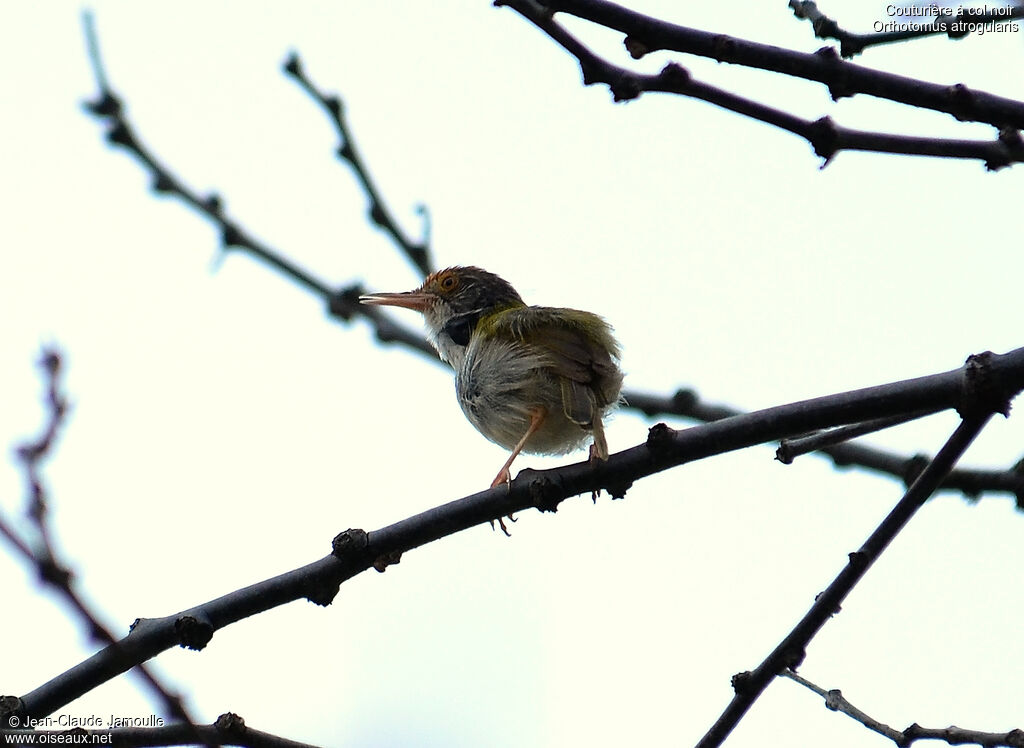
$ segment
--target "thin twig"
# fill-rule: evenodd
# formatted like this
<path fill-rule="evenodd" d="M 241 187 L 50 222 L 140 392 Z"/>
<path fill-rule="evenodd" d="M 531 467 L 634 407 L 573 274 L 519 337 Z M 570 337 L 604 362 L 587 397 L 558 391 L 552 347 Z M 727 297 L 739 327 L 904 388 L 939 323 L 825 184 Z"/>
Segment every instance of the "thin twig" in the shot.
<path fill-rule="evenodd" d="M 119 748 L 142 748 L 152 746 L 181 746 L 199 743 L 210 746 L 240 746 L 246 748 L 318 748 L 313 745 L 292 740 L 248 727 L 243 718 L 233 713 L 224 713 L 213 724 L 196 726 L 191 729 L 182 724 L 135 727 L 115 727 L 108 729 L 94 729 L 78 728 L 80 732 L 72 733 L 83 744 L 110 745 Z M 69 736 L 68 730 L 54 730 L 35 729 L 31 730 L 0 730 L 0 734 L 6 739 L 5 745 L 15 745 L 21 742 L 25 745 L 66 744 Z"/>
<path fill-rule="evenodd" d="M 848 425 L 815 433 L 807 436 L 781 440 L 780 445 L 776 452 L 776 459 L 784 464 L 791 464 L 796 457 L 813 452 L 857 438 L 931 415 L 928 411 L 917 411 Z"/>
<path fill-rule="evenodd" d="M 326 111 L 339 137 L 339 145 L 336 151 L 337 156 L 350 164 L 370 203 L 368 214 L 370 221 L 388 234 L 404 255 L 424 277 L 434 270 L 430 255 L 430 218 L 428 208 L 422 203 L 416 209 L 423 221 L 423 237 L 418 241 L 413 241 L 403 232 L 382 198 L 355 143 L 345 115 L 345 108 L 340 98 L 335 94 L 327 94 L 319 90 L 304 71 L 298 54 L 293 52 L 283 67 L 284 71 L 298 83 L 302 89 Z"/>
<path fill-rule="evenodd" d="M 828 709 L 845 714 L 871 730 L 891 740 L 900 748 L 905 748 L 918 740 L 931 739 L 944 741 L 951 745 L 976 744 L 985 748 L 1024 748 L 1024 731 L 1016 729 L 1003 733 L 995 733 L 970 730 L 953 726 L 945 728 L 923 728 L 915 723 L 902 732 L 873 718 L 850 703 L 838 689 L 826 690 L 787 668 L 780 675 L 803 685 L 823 698 Z"/>
<path fill-rule="evenodd" d="M 972 9 L 961 6 L 957 11 L 939 6 L 918 6 L 935 8 L 931 22 L 912 22 L 901 24 L 907 28 L 896 30 L 885 30 L 891 25 L 901 25 L 896 22 L 878 22 L 879 31 L 870 34 L 850 32 L 842 28 L 837 22 L 820 11 L 813 0 L 788 0 L 796 18 L 810 20 L 817 38 L 840 41 L 840 53 L 843 58 L 852 58 L 868 47 L 896 43 L 943 34 L 952 40 L 959 40 L 990 24 L 999 24 L 1024 17 L 1024 6 L 1019 4 L 1002 8 L 972 13 Z"/>
<path fill-rule="evenodd" d="M 820 593 L 804 617 L 754 671 L 739 674 L 733 677 L 734 697 L 721 716 L 697 744 L 698 748 L 719 747 L 771 682 L 786 669 L 795 669 L 804 659 L 806 646 L 839 609 L 842 602 L 890 543 L 931 495 L 990 419 L 993 413 L 983 411 L 966 417 L 894 508 L 858 550 L 850 555 L 848 564 L 824 592 Z"/>
<path fill-rule="evenodd" d="M 92 640 L 115 649 L 119 646 L 110 628 L 100 622 L 100 616 L 75 588 L 73 574 L 68 564 L 59 557 L 50 521 L 49 501 L 41 473 L 42 462 L 51 455 L 58 435 L 66 421 L 69 405 L 61 384 L 63 357 L 57 347 L 47 347 L 41 354 L 39 364 L 45 379 L 46 421 L 39 437 L 20 445 L 15 452 L 25 474 L 28 494 L 26 510 L 36 534 L 35 542 L 19 536 L 12 522 L 0 512 L 0 533 L 22 557 L 27 562 L 35 566 L 39 579 L 62 597 L 79 620 L 84 623 Z M 160 681 L 149 668 L 138 662 L 135 669 L 168 714 L 181 721 L 184 729 L 195 729 L 195 724 L 181 698 Z M 0 727 L 17 726 L 9 720 L 22 717 L 24 704 L 0 703 Z"/>

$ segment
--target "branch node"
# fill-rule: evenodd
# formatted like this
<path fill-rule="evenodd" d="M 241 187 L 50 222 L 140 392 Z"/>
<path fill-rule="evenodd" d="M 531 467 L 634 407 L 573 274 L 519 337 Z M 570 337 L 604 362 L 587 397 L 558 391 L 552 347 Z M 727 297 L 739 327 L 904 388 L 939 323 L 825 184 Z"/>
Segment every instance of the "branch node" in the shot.
<path fill-rule="evenodd" d="M 1015 497 L 1016 508 L 1019 510 L 1024 511 L 1024 481 L 1018 481 L 1018 487 L 1014 493 Z M 1019 477 L 1024 477 L 1024 458 L 1023 458 L 1015 464 L 1011 471 L 1015 475 Z"/>
<path fill-rule="evenodd" d="M 1014 149 L 1019 149 L 1024 148 L 1024 141 L 1019 130 L 1011 127 L 1004 127 L 999 129 L 998 137 L 999 141 L 1008 147 Z"/>
<path fill-rule="evenodd" d="M 323 98 L 324 107 L 326 106 L 333 117 L 340 119 L 343 115 L 343 105 L 339 97 L 335 95 L 329 95 Z"/>
<path fill-rule="evenodd" d="M 240 230 L 235 225 L 228 223 L 224 223 L 221 238 L 224 249 L 235 247 L 243 247 L 246 243 Z"/>
<path fill-rule="evenodd" d="M 561 485 L 547 475 L 542 474 L 528 482 L 528 490 L 532 503 L 539 511 L 555 513 L 559 504 L 563 498 L 563 489 Z"/>
<path fill-rule="evenodd" d="M 369 540 L 368 535 L 364 530 L 355 528 L 350 528 L 345 531 L 337 535 L 332 541 L 332 555 L 341 560 L 346 560 L 344 556 L 350 556 L 364 550 L 368 545 Z"/>
<path fill-rule="evenodd" d="M 133 150 L 137 149 L 137 144 L 129 128 L 122 121 L 118 120 L 106 132 L 105 137 L 108 143 L 128 148 Z"/>
<path fill-rule="evenodd" d="M 213 216 L 218 218 L 222 216 L 223 206 L 223 202 L 218 193 L 211 193 L 203 202 L 203 208 Z"/>
<path fill-rule="evenodd" d="M 841 62 L 841 57 L 833 45 L 827 45 L 820 48 L 814 52 L 815 56 L 823 60 L 836 63 Z"/>
<path fill-rule="evenodd" d="M 676 431 L 663 422 L 659 422 L 650 428 L 648 434 L 646 442 L 646 447 L 655 457 L 659 457 L 665 454 L 670 450 Z"/>
<path fill-rule="evenodd" d="M 803 662 L 806 656 L 806 650 L 801 646 L 796 646 L 785 652 L 783 660 L 783 669 L 789 669 L 795 672 Z"/>
<path fill-rule="evenodd" d="M 929 464 L 930 460 L 926 455 L 918 454 L 907 459 L 904 463 L 901 472 L 905 486 L 909 487 Z"/>
<path fill-rule="evenodd" d="M 691 81 L 691 75 L 687 69 L 675 62 L 670 62 L 661 70 L 658 77 L 663 84 L 672 87 L 673 90 L 680 91 L 689 85 Z"/>
<path fill-rule="evenodd" d="M 830 96 L 835 102 L 843 98 L 852 96 L 856 91 L 850 84 L 847 69 L 844 65 L 841 54 L 837 52 L 834 46 L 824 46 L 813 54 L 829 67 L 829 77 L 826 83 Z"/>
<path fill-rule="evenodd" d="M 714 37 L 712 43 L 712 56 L 717 62 L 721 62 L 733 59 L 736 53 L 737 43 L 736 39 L 728 35 L 720 34 Z"/>
<path fill-rule="evenodd" d="M 631 74 L 624 74 L 614 78 L 608 84 L 613 96 L 614 102 L 618 103 L 633 100 L 638 98 L 644 89 L 635 75 Z"/>
<path fill-rule="evenodd" d="M 0 726 L 7 728 L 16 728 L 23 725 L 26 714 L 26 709 L 24 703 L 21 698 L 11 695 L 0 696 Z"/>
<path fill-rule="evenodd" d="M 329 314 L 346 322 L 350 322 L 356 314 L 356 310 L 360 309 L 359 298 L 365 291 L 359 283 L 347 287 L 331 293 L 327 298 Z"/>
<path fill-rule="evenodd" d="M 402 555 L 402 551 L 393 551 L 380 556 L 373 561 L 372 566 L 378 573 L 384 573 L 387 567 L 391 565 L 395 565 L 400 563 Z"/>
<path fill-rule="evenodd" d="M 999 413 L 1008 418 L 1011 408 L 1010 399 L 1000 385 L 999 377 L 993 376 L 992 365 L 996 355 L 987 351 L 968 357 L 963 370 L 964 376 L 961 401 L 956 409 L 962 418 Z"/>
<path fill-rule="evenodd" d="M 284 72 L 296 78 L 302 78 L 302 73 L 301 62 L 296 52 L 292 51 L 287 58 L 283 67 Z"/>
<path fill-rule="evenodd" d="M 387 219 L 380 205 L 376 203 L 374 203 L 368 213 L 368 218 L 376 225 L 382 228 L 386 228 L 387 223 Z"/>
<path fill-rule="evenodd" d="M 808 136 L 815 153 L 824 160 L 823 167 L 830 163 L 838 151 L 838 132 L 834 121 L 828 116 L 823 116 L 810 125 Z"/>
<path fill-rule="evenodd" d="M 325 607 L 331 604 L 338 593 L 340 589 L 340 582 L 335 583 L 326 583 L 308 587 L 306 591 L 305 598 L 310 602 L 321 607 Z"/>
<path fill-rule="evenodd" d="M 608 481 L 604 484 L 606 489 L 613 500 L 620 500 L 625 498 L 627 491 L 633 486 L 633 481 L 629 479 L 624 478 L 617 481 Z"/>
<path fill-rule="evenodd" d="M 88 101 L 84 102 L 84 107 L 93 114 L 98 116 L 115 118 L 119 116 L 122 110 L 122 105 L 120 101 L 113 93 L 106 91 L 100 98 L 94 101 Z"/>
<path fill-rule="evenodd" d="M 244 719 L 240 716 L 234 713 L 229 712 L 223 714 L 218 717 L 214 724 L 216 731 L 220 734 L 233 739 L 239 739 L 244 738 L 248 729 Z"/>
<path fill-rule="evenodd" d="M 184 615 L 174 621 L 174 629 L 180 647 L 196 651 L 203 650 L 212 638 L 214 630 L 209 621 L 201 620 L 191 615 Z"/>
<path fill-rule="evenodd" d="M 675 409 L 688 412 L 699 402 L 699 395 L 692 389 L 686 388 L 682 388 L 677 390 L 672 396 L 672 404 Z"/>
<path fill-rule="evenodd" d="M 753 676 L 752 671 L 744 671 L 733 675 L 731 679 L 731 686 L 736 694 L 740 694 L 747 690 Z"/>
<path fill-rule="evenodd" d="M 165 194 L 174 192 L 175 186 L 172 180 L 166 173 L 160 171 L 155 173 L 152 185 L 152 189 L 159 194 Z"/>
<path fill-rule="evenodd" d="M 641 59 L 652 51 L 646 43 L 633 36 L 627 35 L 624 40 L 624 45 L 627 51 L 634 60 Z"/>
<path fill-rule="evenodd" d="M 951 114 L 959 121 L 969 121 L 976 104 L 976 96 L 967 86 L 961 83 L 957 83 L 947 88 L 945 92 L 948 100 Z"/>
<path fill-rule="evenodd" d="M 825 705 L 827 709 L 837 712 L 844 700 L 841 691 L 838 689 L 831 689 L 825 693 Z"/>
<path fill-rule="evenodd" d="M 65 589 L 69 588 L 74 576 L 70 570 L 60 565 L 53 558 L 41 558 L 38 563 L 38 572 L 40 580 L 59 589 Z M 42 507 L 41 502 L 36 502 L 36 507 Z M 41 518 L 35 515 L 33 518 L 37 521 Z"/>
<path fill-rule="evenodd" d="M 862 551 L 849 552 L 848 557 L 850 566 L 860 569 L 866 568 L 868 564 L 868 556 Z M 924 459 L 925 465 L 928 465 L 928 460 Z"/>

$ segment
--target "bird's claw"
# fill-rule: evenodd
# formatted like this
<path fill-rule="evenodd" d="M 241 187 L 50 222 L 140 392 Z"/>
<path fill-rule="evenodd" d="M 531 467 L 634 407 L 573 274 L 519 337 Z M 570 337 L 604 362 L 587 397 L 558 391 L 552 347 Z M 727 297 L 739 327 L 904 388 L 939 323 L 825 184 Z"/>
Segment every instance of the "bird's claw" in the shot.
<path fill-rule="evenodd" d="M 506 526 L 504 522 L 504 518 L 497 518 L 497 520 L 491 520 L 490 525 L 493 532 L 495 529 L 494 523 L 497 521 L 502 531 L 507 537 L 512 537 Z M 508 515 L 507 518 L 510 522 L 514 522 L 518 521 L 511 515 Z"/>

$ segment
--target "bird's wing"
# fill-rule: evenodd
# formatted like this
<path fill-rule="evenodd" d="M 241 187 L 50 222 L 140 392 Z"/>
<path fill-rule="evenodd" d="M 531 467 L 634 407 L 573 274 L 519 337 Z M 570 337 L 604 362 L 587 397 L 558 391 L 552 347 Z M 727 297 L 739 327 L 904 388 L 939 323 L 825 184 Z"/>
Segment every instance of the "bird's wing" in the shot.
<path fill-rule="evenodd" d="M 503 329 L 514 339 L 544 350 L 550 367 L 560 378 L 565 415 L 576 423 L 590 427 L 599 411 L 618 400 L 622 377 L 617 362 L 619 348 L 607 323 L 598 315 L 578 310 L 534 306 L 513 309 L 498 315 L 495 321 L 496 334 L 501 335 Z"/>

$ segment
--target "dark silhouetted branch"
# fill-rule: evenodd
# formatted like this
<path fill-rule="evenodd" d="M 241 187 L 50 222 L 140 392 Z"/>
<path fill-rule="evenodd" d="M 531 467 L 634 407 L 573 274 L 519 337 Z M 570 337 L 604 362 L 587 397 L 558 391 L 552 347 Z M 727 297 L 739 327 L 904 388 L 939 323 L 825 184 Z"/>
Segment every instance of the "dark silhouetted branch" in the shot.
<path fill-rule="evenodd" d="M 370 202 L 368 214 L 370 221 L 388 234 L 406 257 L 424 277 L 435 269 L 429 255 L 430 219 L 427 207 L 421 203 L 416 209 L 423 219 L 423 238 L 417 242 L 406 236 L 389 210 L 369 174 L 367 167 L 358 150 L 347 122 L 343 104 L 338 96 L 321 92 L 307 76 L 296 53 L 292 53 L 283 67 L 284 71 L 298 83 L 302 89 L 322 107 L 328 115 L 339 137 L 339 145 L 336 152 L 337 156 L 350 164 Z"/>
<path fill-rule="evenodd" d="M 28 745 L 69 744 L 70 738 L 77 738 L 80 744 L 109 745 L 119 748 L 141 748 L 153 746 L 178 746 L 200 744 L 211 746 L 240 746 L 246 748 L 318 748 L 310 744 L 295 741 L 248 727 L 242 717 L 232 713 L 221 714 L 213 724 L 189 727 L 179 724 L 162 726 L 116 727 L 109 729 L 74 728 L 70 730 L 0 730 L 6 745 Z"/>
<path fill-rule="evenodd" d="M 871 730 L 891 740 L 900 748 L 906 748 L 918 740 L 926 739 L 943 741 L 951 745 L 975 744 L 987 748 L 1024 748 L 1024 731 L 1017 729 L 1002 733 L 984 732 L 960 728 L 953 726 L 945 728 L 923 728 L 915 723 L 902 731 L 897 730 L 886 724 L 879 721 L 852 705 L 838 689 L 826 690 L 790 670 L 784 670 L 781 675 L 803 685 L 823 698 L 828 709 L 845 714 Z"/>
<path fill-rule="evenodd" d="M 916 17 L 907 22 L 889 21 L 878 21 L 876 33 L 856 33 L 845 30 L 833 19 L 822 13 L 813 0 L 790 0 L 789 5 L 796 17 L 810 21 L 817 37 L 823 39 L 833 39 L 840 42 L 840 53 L 843 58 L 850 58 L 859 54 L 868 47 L 896 43 L 938 35 L 944 35 L 953 40 L 961 39 L 982 29 L 1024 17 L 1024 7 L 1018 4 L 1002 6 L 996 9 L 978 9 L 961 6 L 955 10 L 951 7 L 935 5 L 922 5 L 917 7 L 930 9 L 931 22 L 925 22 Z M 898 7 L 889 4 L 888 8 Z"/>
<path fill-rule="evenodd" d="M 808 612 L 785 638 L 754 671 L 737 674 L 733 678 L 734 697 L 719 719 L 697 744 L 698 748 L 719 747 L 770 683 L 787 669 L 796 669 L 804 659 L 806 646 L 830 618 L 838 612 L 842 602 L 890 543 L 931 495 L 990 419 L 992 412 L 969 413 L 936 456 L 921 473 L 899 502 L 857 552 L 850 554 L 848 564 L 824 592 L 819 594 Z"/>
<path fill-rule="evenodd" d="M 686 69 L 675 63 L 669 63 L 657 74 L 651 75 L 636 73 L 602 59 L 556 22 L 547 10 L 539 9 L 535 0 L 509 0 L 500 4 L 511 6 L 579 60 L 585 85 L 606 84 L 617 102 L 632 100 L 647 92 L 671 93 L 701 100 L 805 138 L 826 167 L 842 150 L 981 160 L 988 170 L 996 170 L 1024 160 L 1024 141 L 1014 127 L 1003 127 L 993 140 L 946 139 L 855 130 L 838 125 L 828 116 L 810 120 L 695 80 Z M 826 48 L 815 54 L 823 59 L 831 58 L 834 65 L 849 65 L 838 59 L 833 49 Z M 648 51 L 646 44 L 631 37 L 631 49 Z M 572 6 L 577 3 L 553 3 Z"/>
<path fill-rule="evenodd" d="M 330 604 L 343 582 L 370 568 L 382 571 L 407 551 L 467 529 L 530 508 L 553 512 L 564 499 L 605 490 L 613 497 L 623 497 L 636 480 L 684 464 L 797 434 L 903 411 L 909 412 L 930 408 L 955 408 L 970 418 L 980 409 L 989 412 L 1007 412 L 1010 399 L 1024 387 L 1024 352 L 1024 347 L 1003 355 L 983 354 L 971 357 L 965 366 L 948 372 L 785 405 L 735 416 L 679 431 L 659 423 L 651 429 L 646 442 L 610 456 L 607 462 L 586 461 L 543 471 L 524 469 L 510 484 L 467 496 L 372 532 L 349 530 L 335 538 L 333 554 L 313 563 L 170 616 L 139 620 L 128 636 L 21 698 L 28 716 L 44 716 L 135 665 L 175 645 L 201 650 L 219 629 L 257 613 L 303 598 L 321 605 Z M 922 485 L 931 493 L 946 473 L 935 467 L 923 470 L 907 494 L 924 500 Z M 860 577 L 838 580 L 826 600 L 838 601 Z M 874 539 L 860 550 L 873 560 L 882 549 Z M 931 466 L 946 465 L 949 451 L 940 452 Z M 806 623 L 797 634 L 807 634 Z M 887 524 L 887 533 L 899 531 Z M 822 615 L 818 605 L 811 612 Z"/>
<path fill-rule="evenodd" d="M 25 474 L 28 495 L 26 513 L 31 520 L 35 533 L 34 541 L 19 534 L 13 523 L 0 511 L 0 533 L 27 563 L 35 567 L 40 581 L 58 594 L 87 629 L 92 641 L 106 646 L 110 650 L 117 650 L 119 645 L 110 628 L 101 623 L 99 615 L 76 588 L 71 567 L 58 556 L 50 522 L 50 505 L 41 474 L 41 463 L 51 455 L 57 437 L 65 422 L 69 407 L 61 382 L 63 356 L 56 347 L 47 347 L 41 354 L 39 364 L 44 376 L 45 390 L 46 421 L 39 437 L 21 444 L 14 452 Z M 146 666 L 139 662 L 134 665 L 146 685 L 162 705 L 166 713 L 181 721 L 184 730 L 195 730 L 195 725 L 181 698 L 160 681 Z M 17 697 L 3 696 L 0 700 L 0 729 L 26 723 L 10 721 L 22 719 L 26 706 Z"/>
<path fill-rule="evenodd" d="M 673 24 L 629 9 L 606 0 L 546 0 L 543 4 L 526 1 L 505 4 L 499 0 L 499 4 L 513 5 L 536 24 L 537 7 L 548 11 L 563 12 L 625 34 L 625 47 L 637 60 L 650 52 L 662 50 L 687 53 L 752 68 L 761 69 L 825 84 L 834 100 L 861 93 L 920 108 L 947 113 L 959 120 L 988 123 L 997 128 L 1024 129 L 1024 102 L 972 89 L 962 84 L 948 86 L 892 74 L 843 61 L 835 51 L 829 48 L 810 54 Z"/>
<path fill-rule="evenodd" d="M 782 440 L 776 452 L 776 459 L 785 464 L 791 464 L 796 457 L 849 441 L 856 438 L 880 431 L 931 415 L 927 410 L 878 419 L 827 430 L 805 436 Z"/>

